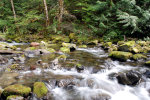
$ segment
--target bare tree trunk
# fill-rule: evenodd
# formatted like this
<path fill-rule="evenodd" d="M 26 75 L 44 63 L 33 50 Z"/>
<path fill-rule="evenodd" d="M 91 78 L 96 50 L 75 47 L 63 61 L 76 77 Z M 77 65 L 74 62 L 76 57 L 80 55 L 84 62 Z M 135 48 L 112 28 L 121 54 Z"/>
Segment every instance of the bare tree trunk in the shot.
<path fill-rule="evenodd" d="M 58 23 L 58 29 L 60 29 L 60 24 L 62 23 L 62 19 L 64 11 L 64 0 L 59 0 L 59 10 Z"/>
<path fill-rule="evenodd" d="M 14 16 L 14 20 L 16 20 L 16 15 L 14 5 L 13 0 L 9 0 L 11 1 L 11 4 Z"/>
<path fill-rule="evenodd" d="M 48 10 L 46 0 L 43 0 L 44 4 L 45 11 L 46 17 L 46 27 L 49 26 L 49 21 Z"/>

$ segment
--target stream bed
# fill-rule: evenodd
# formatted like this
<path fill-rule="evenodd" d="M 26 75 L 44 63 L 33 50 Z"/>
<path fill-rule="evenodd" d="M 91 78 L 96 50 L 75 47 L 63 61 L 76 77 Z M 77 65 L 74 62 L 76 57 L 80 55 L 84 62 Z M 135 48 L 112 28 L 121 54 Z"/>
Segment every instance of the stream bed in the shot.
<path fill-rule="evenodd" d="M 63 54 L 59 52 L 47 55 L 30 55 L 20 58 L 22 56 L 17 54 L 7 55 L 1 55 L 5 58 L 9 59 L 7 63 L 1 64 L 0 71 L 0 84 L 1 88 L 5 88 L 7 86 L 14 84 L 21 84 L 32 87 L 34 82 L 41 81 L 45 83 L 49 91 L 46 97 L 46 100 L 150 100 L 150 79 L 144 74 L 150 70 L 150 69 L 143 65 L 144 60 L 136 61 L 129 60 L 126 62 L 121 62 L 113 60 L 108 57 L 108 53 L 99 47 L 90 47 L 86 48 L 77 48 L 77 50 L 73 52 L 66 54 L 67 58 L 60 61 L 57 61 L 55 58 Z M 134 76 L 139 75 L 140 79 L 132 84 L 123 84 L 117 77 L 123 73 L 128 72 L 139 73 Z M 29 45 L 27 44 L 18 44 L 14 43 L 10 45 L 15 45 L 23 49 Z M 83 67 L 82 71 L 77 70 L 75 63 L 80 63 Z M 8 67 L 15 64 L 20 68 L 10 71 Z M 34 95 L 28 100 L 38 100 Z M 42 63 L 38 64 L 40 60 Z"/>

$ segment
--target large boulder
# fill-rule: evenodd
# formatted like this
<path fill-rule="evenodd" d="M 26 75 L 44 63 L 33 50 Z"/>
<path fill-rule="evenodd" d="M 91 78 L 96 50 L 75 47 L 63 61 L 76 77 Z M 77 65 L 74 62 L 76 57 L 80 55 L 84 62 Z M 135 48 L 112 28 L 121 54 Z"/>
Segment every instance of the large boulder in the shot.
<path fill-rule="evenodd" d="M 109 53 L 109 57 L 122 61 L 126 61 L 126 60 L 131 58 L 132 57 L 132 53 L 128 52 L 117 51 L 113 51 Z"/>
<path fill-rule="evenodd" d="M 118 42 L 118 48 L 120 51 L 124 51 L 127 52 L 131 51 L 131 50 L 135 45 L 136 44 L 135 41 L 129 41 L 127 42 Z"/>
<path fill-rule="evenodd" d="M 33 93 L 36 94 L 37 97 L 40 98 L 44 97 L 48 92 L 48 90 L 46 86 L 43 82 L 35 82 L 34 85 L 33 89 Z"/>
<path fill-rule="evenodd" d="M 123 72 L 122 74 L 122 72 L 117 75 L 117 77 L 116 77 L 119 83 L 125 85 L 129 85 L 133 86 L 138 84 L 141 80 L 141 74 L 137 72 L 133 71 L 126 71 L 128 72 Z"/>
<path fill-rule="evenodd" d="M 136 54 L 134 55 L 133 56 L 134 61 L 135 60 L 146 59 L 148 58 L 144 55 L 142 54 Z"/>
<path fill-rule="evenodd" d="M 1 94 L 5 97 L 7 97 L 11 95 L 17 95 L 24 96 L 28 96 L 31 91 L 31 88 L 29 87 L 18 84 L 14 84 L 16 85 L 11 85 L 5 88 L 4 89 L 3 93 Z"/>

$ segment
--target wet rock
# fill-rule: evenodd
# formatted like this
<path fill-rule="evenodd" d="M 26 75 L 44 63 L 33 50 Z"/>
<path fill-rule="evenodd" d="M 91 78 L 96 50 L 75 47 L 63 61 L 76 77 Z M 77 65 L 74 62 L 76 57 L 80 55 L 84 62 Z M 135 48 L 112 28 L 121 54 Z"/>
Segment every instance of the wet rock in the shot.
<path fill-rule="evenodd" d="M 132 53 L 128 52 L 117 51 L 113 51 L 109 53 L 109 57 L 120 60 L 121 61 L 126 61 L 126 60 L 131 58 L 132 57 Z"/>
<path fill-rule="evenodd" d="M 69 48 L 71 52 L 72 51 L 76 50 L 76 44 L 66 43 L 62 43 L 62 46 L 65 47 Z"/>
<path fill-rule="evenodd" d="M 21 70 L 21 66 L 20 68 L 19 64 L 14 64 L 10 66 L 10 69 L 13 70 Z"/>
<path fill-rule="evenodd" d="M 148 61 L 144 64 L 149 67 L 150 67 L 150 61 Z"/>
<path fill-rule="evenodd" d="M 84 66 L 83 66 L 80 64 L 76 64 L 76 68 L 78 72 L 80 72 L 84 70 Z"/>
<path fill-rule="evenodd" d="M 61 60 L 65 61 L 67 58 L 67 56 L 65 55 L 59 55 L 61 56 L 57 57 L 59 61 Z"/>
<path fill-rule="evenodd" d="M 141 80 L 141 74 L 137 73 L 139 72 L 132 71 L 128 71 L 130 72 L 120 73 L 119 73 L 117 77 L 116 77 L 119 83 L 125 85 L 129 85 L 134 86 L 138 84 Z"/>
<path fill-rule="evenodd" d="M 148 78 L 150 78 L 150 70 L 146 70 L 147 71 L 143 74 Z"/>
<path fill-rule="evenodd" d="M 118 49 L 117 45 L 112 45 L 112 46 L 108 48 L 109 53 L 110 52 L 115 51 L 119 50 Z"/>
<path fill-rule="evenodd" d="M 43 82 L 35 82 L 33 88 L 33 93 L 37 95 L 38 99 L 39 98 L 43 97 L 47 94 L 48 90 L 46 86 Z"/>
<path fill-rule="evenodd" d="M 8 63 L 8 59 L 3 57 L 3 56 L 0 55 L 0 63 L 1 65 L 6 64 Z"/>
<path fill-rule="evenodd" d="M 146 59 L 148 58 L 142 54 L 136 54 L 134 55 L 133 56 L 134 61 L 135 60 Z"/>
<path fill-rule="evenodd" d="M 33 47 L 39 46 L 41 44 L 36 42 L 31 42 L 30 46 Z"/>
<path fill-rule="evenodd" d="M 87 48 L 87 45 L 80 45 L 77 47 L 82 48 Z"/>
<path fill-rule="evenodd" d="M 69 36 L 70 39 L 73 40 L 76 38 L 75 33 L 70 33 Z"/>
<path fill-rule="evenodd" d="M 61 47 L 60 50 L 61 52 L 66 53 L 70 53 L 70 49 L 66 47 Z"/>
<path fill-rule="evenodd" d="M 6 100 L 24 100 L 24 97 L 16 95 L 10 95 L 12 96 L 8 96 Z"/>
<path fill-rule="evenodd" d="M 141 46 L 146 46 L 147 44 L 147 42 L 145 41 L 137 41 L 137 44 Z"/>
<path fill-rule="evenodd" d="M 0 86 L 5 87 L 12 84 L 12 83 L 16 82 L 16 79 L 14 79 L 20 75 L 17 73 L 4 73 L 0 78 Z M 9 81 L 8 82 L 8 80 L 9 80 Z"/>
<path fill-rule="evenodd" d="M 32 65 L 30 66 L 30 70 L 35 70 L 37 67 L 38 66 Z"/>
<path fill-rule="evenodd" d="M 118 47 L 119 45 L 118 49 L 121 51 L 123 51 L 127 52 L 131 51 L 131 50 L 135 45 L 135 41 L 130 41 L 126 42 L 118 42 Z"/>
<path fill-rule="evenodd" d="M 29 87 L 18 84 L 14 84 L 16 85 L 11 85 L 5 88 L 4 89 L 3 93 L 1 94 L 5 97 L 7 97 L 11 95 L 17 95 L 24 96 L 28 96 L 31 91 L 31 88 Z"/>
<path fill-rule="evenodd" d="M 112 46 L 112 42 L 105 42 L 107 43 L 102 43 L 102 47 L 106 50 L 107 50 Z"/>

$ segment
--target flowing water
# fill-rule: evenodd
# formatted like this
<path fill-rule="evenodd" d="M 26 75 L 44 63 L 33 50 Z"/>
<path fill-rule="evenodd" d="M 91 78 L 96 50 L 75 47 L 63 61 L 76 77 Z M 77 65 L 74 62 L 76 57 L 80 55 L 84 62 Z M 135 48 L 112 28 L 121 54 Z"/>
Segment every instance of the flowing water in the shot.
<path fill-rule="evenodd" d="M 30 57 L 26 57 L 25 61 L 23 62 L 19 62 L 20 66 L 23 66 L 23 69 L 17 71 L 11 72 L 3 71 L 5 68 L 13 63 L 12 57 L 17 55 L 3 55 L 11 60 L 10 61 L 7 65 L 6 65 L 1 68 L 1 71 L 0 84 L 3 88 L 11 84 L 18 83 L 30 86 L 32 86 L 34 82 L 38 81 L 42 81 L 45 82 L 46 86 L 47 86 L 49 91 L 48 96 L 47 95 L 48 100 L 150 100 L 150 79 L 145 77 L 143 74 L 142 78 L 143 78 L 138 85 L 134 86 L 123 85 L 119 84 L 117 80 L 112 74 L 117 73 L 133 70 L 139 71 L 140 73 L 144 73 L 148 68 L 144 66 L 142 61 L 132 61 L 122 62 L 114 61 L 109 58 L 108 57 L 108 53 L 103 50 L 99 47 L 91 47 L 93 48 L 89 48 L 83 49 L 84 48 L 79 48 L 75 51 L 70 53 L 71 54 L 67 54 L 67 59 L 56 64 L 60 67 L 56 67 L 52 65 L 52 64 L 56 57 L 60 55 L 60 53 L 47 55 L 36 56 Z M 84 70 L 82 72 L 78 72 L 75 67 L 74 65 L 75 63 L 79 63 L 83 65 L 84 66 Z M 35 64 L 38 60 L 42 60 L 44 62 L 45 66 L 49 66 L 45 68 L 44 68 L 39 65 Z M 33 65 L 38 66 L 35 70 L 29 70 L 29 67 Z M 37 99 L 33 97 L 32 100 L 37 100 Z M 11 82 L 6 82 L 9 80 Z"/>

